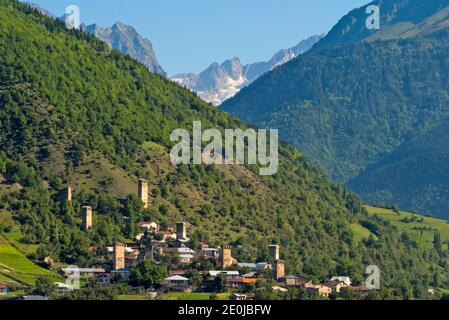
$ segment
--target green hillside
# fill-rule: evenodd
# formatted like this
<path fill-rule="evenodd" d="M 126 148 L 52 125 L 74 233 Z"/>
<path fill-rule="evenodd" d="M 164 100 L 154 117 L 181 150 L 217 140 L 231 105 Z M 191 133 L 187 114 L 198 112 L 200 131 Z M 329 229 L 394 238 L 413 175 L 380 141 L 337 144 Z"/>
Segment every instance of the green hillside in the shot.
<path fill-rule="evenodd" d="M 420 245 L 429 249 L 433 249 L 435 245 L 435 235 L 439 234 L 442 243 L 447 243 L 449 240 L 449 222 L 442 220 L 428 217 L 424 217 L 418 214 L 402 211 L 397 211 L 369 206 L 365 206 L 365 207 L 369 214 L 378 216 L 390 222 L 401 231 L 406 231 Z"/>
<path fill-rule="evenodd" d="M 48 277 L 55 281 L 60 280 L 59 276 L 49 271 L 38 266 L 29 260 L 26 256 L 13 246 L 4 238 L 0 236 L 0 283 L 18 283 L 30 285 L 34 285 L 36 281 L 39 277 Z"/>
<path fill-rule="evenodd" d="M 391 225 L 368 215 L 362 208 L 360 199 L 339 186 L 331 183 L 321 171 L 306 161 L 301 153 L 288 146 L 281 146 L 279 172 L 273 177 L 260 177 L 257 166 L 174 166 L 169 160 L 170 134 L 174 128 L 191 128 L 193 121 L 201 120 L 204 128 L 247 128 L 244 124 L 233 117 L 203 102 L 192 93 L 155 74 L 133 60 L 107 48 L 105 44 L 84 33 L 66 30 L 62 23 L 43 16 L 14 0 L 0 0 L 0 163 L 2 177 L 0 209 L 10 213 L 15 223 L 20 224 L 20 244 L 36 246 L 36 258 L 50 256 L 63 263 L 91 266 L 105 262 L 89 249 L 93 244 L 100 250 L 115 241 L 132 241 L 137 231 L 136 222 L 152 218 L 169 227 L 179 220 L 189 222 L 189 236 L 194 241 L 206 240 L 215 247 L 224 243 L 242 244 L 247 250 L 237 257 L 242 261 L 266 260 L 266 246 L 274 242 L 282 245 L 282 258 L 287 261 L 287 271 L 321 280 L 335 274 L 346 274 L 362 282 L 366 265 L 377 264 L 382 268 L 385 286 L 397 288 L 397 296 L 422 297 L 426 286 L 435 285 L 435 274 L 441 274 L 439 287 L 449 279 L 443 262 L 448 251 L 423 251 L 402 238 Z M 145 210 L 135 194 L 137 178 L 148 178 L 151 185 L 150 208 Z M 94 229 L 87 232 L 81 230 L 81 206 L 87 204 L 94 207 Z M 362 225 L 376 236 L 358 242 L 351 228 L 354 223 Z M 60 201 L 59 193 L 68 183 L 74 187 L 74 200 L 70 203 Z M 12 236 L 10 228 L 2 230 L 6 237 Z"/>
<path fill-rule="evenodd" d="M 412 209 L 417 212 L 426 213 L 431 213 L 436 216 L 449 219 L 449 214 L 447 204 L 449 197 L 449 125 L 445 124 L 421 136 L 406 143 L 380 161 L 370 166 L 356 178 L 348 183 L 351 189 L 358 191 L 367 202 L 379 204 L 394 204 L 401 208 Z"/>
<path fill-rule="evenodd" d="M 368 3 L 360 8 L 355 9 L 345 15 L 312 50 L 318 50 L 335 46 L 363 41 L 387 40 L 396 39 L 404 39 L 417 36 L 424 37 L 429 34 L 445 28 L 449 25 L 449 1 L 445 0 L 433 0 L 429 1 L 415 0 L 376 0 Z M 375 29 L 369 30 L 366 26 L 366 21 L 369 16 L 366 12 L 369 5 L 377 5 L 380 9 L 380 30 Z"/>

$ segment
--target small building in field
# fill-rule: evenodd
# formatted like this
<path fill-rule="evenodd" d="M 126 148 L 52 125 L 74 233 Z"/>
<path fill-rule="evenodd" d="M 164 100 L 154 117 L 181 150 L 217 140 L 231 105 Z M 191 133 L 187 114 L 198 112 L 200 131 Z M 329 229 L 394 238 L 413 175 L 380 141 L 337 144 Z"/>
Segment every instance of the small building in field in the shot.
<path fill-rule="evenodd" d="M 164 289 L 168 291 L 172 291 L 189 292 L 191 291 L 191 287 L 189 281 L 189 279 L 178 275 L 177 275 L 165 279 L 163 285 Z"/>
<path fill-rule="evenodd" d="M 230 296 L 230 300 L 237 301 L 246 301 L 247 299 L 247 295 L 243 294 L 239 294 L 235 293 Z"/>

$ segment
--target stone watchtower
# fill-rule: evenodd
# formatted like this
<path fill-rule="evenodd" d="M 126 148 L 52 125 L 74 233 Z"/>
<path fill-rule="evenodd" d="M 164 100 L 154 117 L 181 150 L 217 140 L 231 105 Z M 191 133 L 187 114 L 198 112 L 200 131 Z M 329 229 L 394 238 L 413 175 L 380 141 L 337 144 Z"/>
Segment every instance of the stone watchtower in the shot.
<path fill-rule="evenodd" d="M 229 245 L 223 245 L 222 248 L 222 256 L 221 258 L 222 268 L 225 269 L 233 266 L 234 259 L 232 257 L 232 247 Z"/>
<path fill-rule="evenodd" d="M 117 270 L 124 269 L 125 267 L 125 245 L 121 243 L 115 243 L 113 247 L 113 270 Z"/>
<path fill-rule="evenodd" d="M 92 218 L 92 207 L 88 206 L 84 206 L 82 209 L 83 221 L 83 226 L 84 230 L 88 230 L 92 229 L 93 225 Z"/>
<path fill-rule="evenodd" d="M 281 260 L 276 260 L 275 262 L 274 269 L 275 279 L 277 280 L 282 277 L 285 276 L 285 261 Z"/>
<path fill-rule="evenodd" d="M 275 261 L 280 259 L 280 247 L 277 245 L 269 245 L 268 247 L 268 251 L 271 258 Z"/>
<path fill-rule="evenodd" d="M 65 192 L 65 197 L 64 197 L 66 201 L 71 202 L 72 200 L 72 189 L 70 185 L 68 185 Z"/>
<path fill-rule="evenodd" d="M 177 223 L 176 226 L 176 236 L 177 240 L 182 240 L 187 239 L 187 231 L 186 224 L 184 223 Z"/>
<path fill-rule="evenodd" d="M 144 204 L 144 208 L 148 208 L 149 207 L 148 192 L 148 180 L 143 179 L 139 179 L 138 184 L 138 197 Z"/>

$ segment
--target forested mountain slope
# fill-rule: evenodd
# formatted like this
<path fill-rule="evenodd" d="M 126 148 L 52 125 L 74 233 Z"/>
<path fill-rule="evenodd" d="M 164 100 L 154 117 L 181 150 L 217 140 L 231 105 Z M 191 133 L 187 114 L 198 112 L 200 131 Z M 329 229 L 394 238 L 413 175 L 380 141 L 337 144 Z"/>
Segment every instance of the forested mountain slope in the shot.
<path fill-rule="evenodd" d="M 426 213 L 431 213 L 436 216 L 448 219 L 449 215 L 448 201 L 449 197 L 449 124 L 445 124 L 423 135 L 404 144 L 380 161 L 370 166 L 355 179 L 349 182 L 350 188 L 359 191 L 363 197 L 372 203 L 394 203 L 403 208 L 413 208 L 419 212 Z"/>
<path fill-rule="evenodd" d="M 401 39 L 417 36 L 425 36 L 448 26 L 449 24 L 449 0 L 433 0 L 429 1 L 415 0 L 375 0 L 357 9 L 353 10 L 343 17 L 332 29 L 313 49 L 313 51 L 319 50 L 324 48 L 363 41 Z M 373 5 L 378 6 L 380 15 L 380 29 L 368 29 L 365 22 L 372 22 L 369 18 L 374 12 L 366 9 Z"/>
<path fill-rule="evenodd" d="M 282 137 L 302 150 L 309 158 L 323 167 L 333 178 L 344 182 L 354 177 L 369 164 L 375 162 L 411 138 L 427 132 L 449 116 L 448 75 L 447 71 L 449 47 L 448 31 L 444 30 L 426 39 L 366 42 L 328 49 L 305 55 L 277 69 L 261 79 L 222 106 L 223 109 L 251 123 L 279 129 Z"/>

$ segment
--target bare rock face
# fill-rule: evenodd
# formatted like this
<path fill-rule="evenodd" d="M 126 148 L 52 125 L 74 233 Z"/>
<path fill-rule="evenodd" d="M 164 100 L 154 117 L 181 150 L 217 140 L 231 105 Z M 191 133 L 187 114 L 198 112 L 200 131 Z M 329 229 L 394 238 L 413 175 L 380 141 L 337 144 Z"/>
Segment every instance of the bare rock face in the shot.
<path fill-rule="evenodd" d="M 170 78 L 179 84 L 196 92 L 204 100 L 218 106 L 226 100 L 231 98 L 241 90 L 241 89 L 255 80 L 265 73 L 271 71 L 276 67 L 285 63 L 308 51 L 313 45 L 319 41 L 323 37 L 317 35 L 302 41 L 295 47 L 278 51 L 269 61 L 243 65 L 237 57 L 226 61 L 221 64 L 215 62 L 198 75 L 192 74 L 179 74 Z"/>
<path fill-rule="evenodd" d="M 151 71 L 159 74 L 165 77 L 166 73 L 159 64 L 153 49 L 152 43 L 148 39 L 144 38 L 132 27 L 120 22 L 118 22 L 111 27 L 107 28 L 102 28 L 96 24 L 90 25 L 85 27 L 85 31 L 93 35 L 108 44 L 110 48 L 118 51 L 135 59 L 143 64 Z"/>

